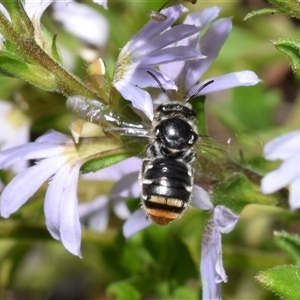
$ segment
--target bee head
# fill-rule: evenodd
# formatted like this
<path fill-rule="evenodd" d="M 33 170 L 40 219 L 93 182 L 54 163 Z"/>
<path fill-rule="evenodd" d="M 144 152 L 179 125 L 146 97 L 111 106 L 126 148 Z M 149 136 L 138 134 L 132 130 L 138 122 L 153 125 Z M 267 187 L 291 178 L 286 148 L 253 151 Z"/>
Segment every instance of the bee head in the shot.
<path fill-rule="evenodd" d="M 184 120 L 180 118 L 175 117 L 163 120 L 156 126 L 155 131 L 155 135 L 158 142 L 164 147 L 162 148 L 167 148 L 170 152 L 175 153 L 184 150 L 193 146 L 197 140 L 198 135 L 193 129 L 193 128 L 189 123 Z"/>

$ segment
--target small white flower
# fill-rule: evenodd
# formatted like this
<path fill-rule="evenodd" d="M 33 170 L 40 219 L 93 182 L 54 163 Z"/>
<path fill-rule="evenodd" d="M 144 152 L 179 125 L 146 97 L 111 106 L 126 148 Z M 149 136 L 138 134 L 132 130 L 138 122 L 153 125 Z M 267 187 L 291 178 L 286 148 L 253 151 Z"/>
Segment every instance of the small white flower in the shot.
<path fill-rule="evenodd" d="M 159 22 L 151 20 L 124 46 L 119 55 L 115 68 L 113 79 L 113 85 L 122 95 L 125 99 L 131 101 L 133 106 L 142 111 L 152 120 L 153 116 L 153 104 L 149 93 L 141 89 L 149 86 L 158 87 L 157 83 L 153 79 L 146 71 L 151 71 L 159 80 L 165 89 L 176 89 L 173 79 L 157 70 L 155 66 L 176 61 L 182 61 L 203 58 L 195 49 L 185 46 L 180 46 L 168 47 L 183 38 L 194 35 L 198 30 L 196 26 L 192 25 L 182 24 L 174 27 L 170 27 L 180 16 L 185 8 L 181 5 L 173 6 L 161 11 L 167 18 L 165 21 Z"/>
<path fill-rule="evenodd" d="M 300 130 L 298 130 L 279 137 L 267 143 L 264 148 L 264 154 L 267 160 L 275 160 L 279 159 L 284 161 L 279 168 L 271 172 L 264 176 L 261 183 L 261 188 L 263 193 L 266 194 L 274 193 L 276 191 L 288 185 L 290 186 L 289 191 L 289 200 L 290 208 L 293 210 L 300 208 L 300 172 L 298 167 L 300 164 Z"/>

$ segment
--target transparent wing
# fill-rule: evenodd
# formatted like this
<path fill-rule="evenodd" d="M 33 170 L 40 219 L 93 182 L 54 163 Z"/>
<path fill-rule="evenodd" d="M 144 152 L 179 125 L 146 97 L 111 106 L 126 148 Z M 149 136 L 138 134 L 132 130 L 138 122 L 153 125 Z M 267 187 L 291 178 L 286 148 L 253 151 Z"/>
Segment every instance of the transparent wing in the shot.
<path fill-rule="evenodd" d="M 145 131 L 149 126 L 140 121 L 133 121 L 127 118 L 122 114 L 115 111 L 107 105 L 102 103 L 97 100 L 86 99 L 82 97 L 76 96 L 70 96 L 67 100 L 67 107 L 77 115 L 91 123 L 98 124 L 102 123 L 103 124 L 110 125 L 110 127 L 121 128 L 127 128 L 129 130 L 123 130 L 124 134 L 127 132 L 129 136 L 133 133 L 130 129 L 134 129 L 138 132 L 140 132 L 140 136 L 145 136 Z M 121 129 L 118 131 L 122 132 Z"/>
<path fill-rule="evenodd" d="M 226 147 L 219 144 L 217 142 L 206 136 L 200 136 L 199 140 L 196 145 L 195 149 L 197 156 L 195 164 L 195 183 L 201 185 L 201 186 L 210 185 L 217 182 L 222 182 L 236 172 L 240 172 L 247 176 L 250 180 L 254 182 L 259 183 L 261 178 L 258 174 L 238 163 L 234 160 L 229 151 Z"/>

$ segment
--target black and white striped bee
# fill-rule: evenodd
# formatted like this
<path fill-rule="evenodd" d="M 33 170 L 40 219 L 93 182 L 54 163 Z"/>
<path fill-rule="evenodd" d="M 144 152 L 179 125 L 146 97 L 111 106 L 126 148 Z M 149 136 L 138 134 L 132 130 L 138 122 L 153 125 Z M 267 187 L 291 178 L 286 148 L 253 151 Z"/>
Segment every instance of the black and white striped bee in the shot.
<path fill-rule="evenodd" d="M 142 190 L 142 205 L 148 217 L 155 223 L 161 225 L 166 225 L 179 218 L 189 205 L 194 181 L 194 174 L 193 163 L 196 157 L 194 146 L 198 139 L 198 133 L 195 123 L 196 113 L 188 102 L 192 98 L 196 96 L 203 88 L 212 83 L 212 81 L 208 82 L 204 85 L 193 95 L 183 102 L 174 101 L 155 76 L 155 75 L 148 71 L 148 74 L 154 78 L 164 93 L 169 97 L 170 101 L 157 107 L 152 127 L 152 134 L 154 138 L 150 142 L 146 151 L 147 158 L 144 159 L 140 175 L 140 179 Z"/>
<path fill-rule="evenodd" d="M 149 125 L 145 124 L 125 122 L 120 122 L 118 116 L 111 114 L 107 117 L 107 121 L 116 124 L 117 127 L 106 130 L 106 132 L 117 131 L 122 135 L 148 139 L 148 144 L 140 173 L 141 193 L 142 206 L 146 213 L 147 217 L 157 224 L 162 225 L 166 225 L 180 217 L 190 204 L 192 191 L 194 182 L 194 169 L 193 165 L 196 158 L 195 145 L 199 138 L 197 129 L 195 122 L 197 116 L 195 110 L 193 110 L 189 100 L 197 96 L 201 90 L 214 81 L 209 81 L 199 88 L 195 94 L 183 101 L 175 101 L 163 87 L 156 76 L 149 71 L 146 72 L 157 82 L 161 89 L 168 97 L 169 101 L 157 107 L 154 117 L 153 123 Z M 69 105 L 74 110 L 91 122 L 96 122 L 101 116 L 101 109 L 98 101 L 93 100 L 88 103 L 80 103 L 81 99 L 73 99 L 73 104 Z M 75 108 L 80 106 L 80 110 Z"/>

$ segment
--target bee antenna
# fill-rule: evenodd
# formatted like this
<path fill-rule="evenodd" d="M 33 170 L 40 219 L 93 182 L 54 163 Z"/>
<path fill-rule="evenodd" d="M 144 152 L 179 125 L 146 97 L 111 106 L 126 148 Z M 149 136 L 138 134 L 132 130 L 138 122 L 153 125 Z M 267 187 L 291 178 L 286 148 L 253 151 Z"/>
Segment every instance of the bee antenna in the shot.
<path fill-rule="evenodd" d="M 162 85 L 160 81 L 158 79 L 152 72 L 148 71 L 147 72 L 157 83 L 163 92 L 164 93 L 167 95 L 171 102 L 172 101 L 173 101 L 172 97 L 170 95 L 167 91 Z"/>
<path fill-rule="evenodd" d="M 214 80 L 211 80 L 209 81 L 204 84 L 192 95 L 183 102 L 187 102 L 198 95 L 200 92 L 202 90 L 206 87 L 214 82 Z"/>

